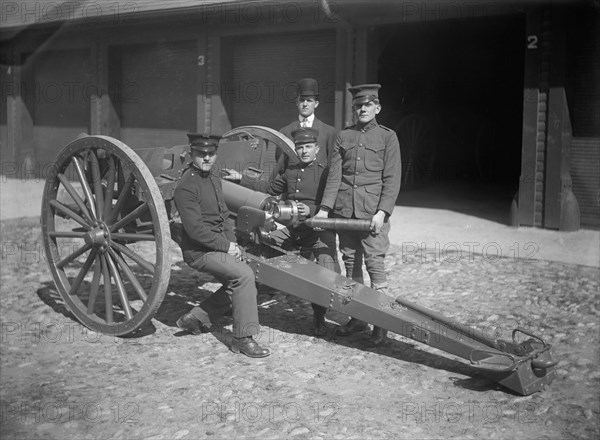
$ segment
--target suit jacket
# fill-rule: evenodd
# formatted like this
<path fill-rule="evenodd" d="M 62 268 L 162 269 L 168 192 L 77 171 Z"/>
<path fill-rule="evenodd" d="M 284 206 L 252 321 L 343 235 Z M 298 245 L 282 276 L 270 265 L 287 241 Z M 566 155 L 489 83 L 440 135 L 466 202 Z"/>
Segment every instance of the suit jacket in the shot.
<path fill-rule="evenodd" d="M 380 209 L 391 215 L 400 189 L 401 179 L 401 159 L 398 139 L 394 131 L 373 120 L 364 126 L 354 125 L 341 131 L 336 140 L 331 158 L 329 174 L 321 205 L 333 210 L 336 215 L 347 218 L 369 219 Z"/>
<path fill-rule="evenodd" d="M 335 128 L 326 124 L 315 117 L 312 128 L 318 131 L 319 134 L 317 140 L 319 147 L 319 152 L 316 159 L 318 161 L 322 164 L 327 164 L 333 150 L 337 133 Z M 293 141 L 291 133 L 300 127 L 300 121 L 296 120 L 282 128 L 279 131 Z M 289 161 L 292 164 L 299 161 L 297 159 Z"/>
<path fill-rule="evenodd" d="M 229 212 L 224 200 L 221 179 L 209 172 L 207 173 L 190 166 L 178 183 L 174 193 L 174 200 L 182 222 L 184 231 L 181 246 L 185 262 L 196 260 L 202 253 L 213 251 L 227 252 L 231 242 L 235 241 L 235 235 L 229 217 Z"/>

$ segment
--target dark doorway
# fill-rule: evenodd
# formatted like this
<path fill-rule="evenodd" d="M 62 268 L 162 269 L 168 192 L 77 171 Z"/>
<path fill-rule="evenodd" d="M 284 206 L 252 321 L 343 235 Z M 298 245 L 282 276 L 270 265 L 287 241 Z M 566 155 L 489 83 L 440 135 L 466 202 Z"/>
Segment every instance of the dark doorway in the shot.
<path fill-rule="evenodd" d="M 501 194 L 513 194 L 517 190 L 520 172 L 522 126 L 525 20 L 523 16 L 490 17 L 461 21 L 402 24 L 380 28 L 378 81 L 382 84 L 382 112 L 378 120 L 397 132 L 401 143 L 403 162 L 403 191 L 451 182 L 504 188 Z"/>

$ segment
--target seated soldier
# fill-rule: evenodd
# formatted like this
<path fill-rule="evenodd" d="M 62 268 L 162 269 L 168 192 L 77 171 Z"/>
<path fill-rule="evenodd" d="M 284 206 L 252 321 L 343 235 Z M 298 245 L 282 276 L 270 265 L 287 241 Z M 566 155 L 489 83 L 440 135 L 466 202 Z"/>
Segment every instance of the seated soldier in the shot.
<path fill-rule="evenodd" d="M 177 320 L 177 326 L 194 334 L 198 334 L 209 331 L 212 322 L 232 310 L 234 335 L 230 348 L 235 353 L 242 353 L 250 357 L 264 357 L 270 354 L 269 350 L 259 346 L 252 336 L 259 332 L 257 301 L 257 291 L 252 270 L 241 258 L 242 252 L 236 242 L 232 226 L 228 221 L 229 213 L 223 197 L 221 178 L 212 174 L 211 170 L 216 161 L 219 137 L 215 136 L 190 133 L 189 137 L 192 163 L 179 182 L 174 194 L 175 203 L 183 225 L 183 236 L 181 246 L 184 260 L 189 266 L 202 272 L 210 273 L 224 285 L 199 305 Z"/>
<path fill-rule="evenodd" d="M 244 186 L 273 195 L 285 195 L 288 199 L 296 201 L 301 218 L 313 217 L 321 199 L 322 194 L 327 178 L 328 165 L 316 160 L 319 150 L 319 146 L 317 142 L 318 132 L 311 128 L 301 128 L 292 132 L 297 155 L 299 160 L 292 164 L 287 162 L 281 174 L 272 175 L 269 181 L 251 179 L 232 169 L 223 169 L 226 174 L 223 179 L 240 182 Z M 270 236 L 276 244 L 286 250 L 300 249 L 300 255 L 310 260 L 315 260 L 320 265 L 338 273 L 341 272 L 337 257 L 335 232 L 326 230 L 317 231 L 302 224 L 295 227 L 279 229 L 271 232 Z M 314 313 L 313 322 L 313 328 L 315 335 L 320 336 L 327 335 L 328 327 L 325 322 L 326 308 L 312 303 Z"/>

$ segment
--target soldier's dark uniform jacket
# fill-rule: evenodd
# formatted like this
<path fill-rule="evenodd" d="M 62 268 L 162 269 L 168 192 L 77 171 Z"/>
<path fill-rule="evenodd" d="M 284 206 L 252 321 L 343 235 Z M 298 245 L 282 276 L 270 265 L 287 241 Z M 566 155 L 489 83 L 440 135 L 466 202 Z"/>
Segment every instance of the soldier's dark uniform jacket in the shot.
<path fill-rule="evenodd" d="M 301 162 L 288 166 L 282 173 L 272 177 L 269 181 L 259 180 L 254 180 L 244 175 L 240 183 L 244 186 L 273 195 L 284 194 L 287 199 L 293 200 L 306 204 L 310 209 L 310 216 L 314 216 L 320 203 L 327 179 L 328 171 L 328 167 L 317 160 L 307 165 Z"/>
<path fill-rule="evenodd" d="M 376 120 L 372 120 L 361 130 L 355 125 L 348 127 L 340 132 L 336 140 L 331 161 L 327 185 L 322 198 L 321 205 L 333 210 L 336 215 L 347 218 L 370 219 L 378 210 L 382 210 L 391 216 L 400 189 L 401 179 L 401 159 L 398 139 L 394 131 L 378 124 Z"/>
<path fill-rule="evenodd" d="M 209 172 L 203 172 L 191 166 L 184 174 L 178 184 L 174 194 L 174 199 L 184 227 L 183 239 L 181 245 L 185 262 L 197 259 L 204 252 L 214 251 L 227 252 L 231 243 L 235 241 L 235 235 L 229 217 L 229 211 L 224 200 L 221 179 Z"/>

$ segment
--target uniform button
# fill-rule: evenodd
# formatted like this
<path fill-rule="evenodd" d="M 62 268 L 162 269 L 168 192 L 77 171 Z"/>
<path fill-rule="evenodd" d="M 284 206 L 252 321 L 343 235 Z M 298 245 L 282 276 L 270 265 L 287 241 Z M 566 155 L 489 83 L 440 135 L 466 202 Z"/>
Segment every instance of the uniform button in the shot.
<path fill-rule="evenodd" d="M 299 178 L 296 180 L 299 182 L 302 180 Z"/>
<path fill-rule="evenodd" d="M 359 157 L 357 157 L 357 160 L 361 160 L 361 158 Z"/>
<path fill-rule="evenodd" d="M 357 175 L 360 173 L 357 171 L 354 173 Z"/>
<path fill-rule="evenodd" d="M 358 186 L 359 185 L 354 185 L 354 188 L 357 188 Z"/>
<path fill-rule="evenodd" d="M 358 145 L 361 147 L 365 146 L 361 143 L 361 144 Z"/>
<path fill-rule="evenodd" d="M 304 172 L 304 169 L 302 167 L 301 172 Z"/>
<path fill-rule="evenodd" d="M 298 188 L 297 190 L 296 188 L 296 192 L 299 192 Z"/>

